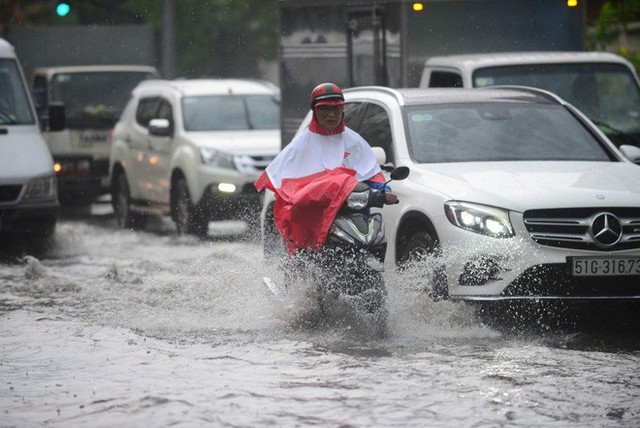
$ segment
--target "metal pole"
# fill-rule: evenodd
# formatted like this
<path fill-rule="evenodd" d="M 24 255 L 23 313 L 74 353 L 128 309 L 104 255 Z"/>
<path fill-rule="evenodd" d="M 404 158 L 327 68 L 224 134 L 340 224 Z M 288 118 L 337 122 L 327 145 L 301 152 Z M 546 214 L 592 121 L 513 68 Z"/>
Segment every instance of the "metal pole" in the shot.
<path fill-rule="evenodd" d="M 175 0 L 164 0 L 163 6 L 162 45 L 162 73 L 164 78 L 168 79 L 172 79 L 176 77 L 176 63 L 175 20 Z"/>

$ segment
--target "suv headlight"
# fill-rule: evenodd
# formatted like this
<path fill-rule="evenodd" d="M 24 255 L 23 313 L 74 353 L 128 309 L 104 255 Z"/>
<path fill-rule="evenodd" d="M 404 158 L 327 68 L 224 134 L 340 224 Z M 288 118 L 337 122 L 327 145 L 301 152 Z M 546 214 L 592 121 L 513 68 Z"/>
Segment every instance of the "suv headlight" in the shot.
<path fill-rule="evenodd" d="M 497 238 L 507 238 L 515 236 L 514 231 L 509 219 L 508 211 L 503 209 L 482 205 L 464 202 L 453 201 L 445 203 L 445 212 L 450 222 L 455 225 L 463 229 L 484 235 Z"/>
<path fill-rule="evenodd" d="M 367 207 L 369 199 L 370 190 L 366 190 L 361 192 L 351 192 L 347 198 L 347 205 L 350 209 L 355 210 L 362 210 Z"/>
<path fill-rule="evenodd" d="M 210 166 L 222 168 L 235 169 L 234 156 L 231 154 L 217 150 L 208 148 L 200 148 L 201 159 L 203 163 Z"/>
<path fill-rule="evenodd" d="M 53 199 L 57 194 L 57 185 L 56 180 L 54 176 L 49 176 L 35 179 L 28 182 L 25 193 L 23 199 L 27 200 L 42 199 Z"/>

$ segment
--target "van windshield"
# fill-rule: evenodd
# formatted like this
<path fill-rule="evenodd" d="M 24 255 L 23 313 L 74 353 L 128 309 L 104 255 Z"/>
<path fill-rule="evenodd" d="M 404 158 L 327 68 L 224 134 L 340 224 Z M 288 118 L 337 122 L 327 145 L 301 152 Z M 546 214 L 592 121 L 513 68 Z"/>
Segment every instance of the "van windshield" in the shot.
<path fill-rule="evenodd" d="M 473 75 L 473 87 L 504 85 L 522 85 L 535 87 L 551 91 L 579 109 L 600 127 L 616 145 L 627 144 L 640 145 L 640 90 L 633 76 L 626 67 L 620 64 L 577 63 L 573 64 L 533 64 L 489 67 L 476 70 Z"/>
<path fill-rule="evenodd" d="M 144 72 L 124 72 L 107 71 L 103 72 L 84 72 L 62 73 L 55 74 L 52 80 L 52 101 L 65 103 L 66 126 L 71 129 L 110 129 L 115 125 L 135 86 L 141 81 L 155 77 L 154 73 Z"/>
<path fill-rule="evenodd" d="M 16 61 L 12 59 L 0 59 L 0 125 L 18 125 L 35 124 L 34 116 L 30 107 L 28 96 L 18 67 Z"/>

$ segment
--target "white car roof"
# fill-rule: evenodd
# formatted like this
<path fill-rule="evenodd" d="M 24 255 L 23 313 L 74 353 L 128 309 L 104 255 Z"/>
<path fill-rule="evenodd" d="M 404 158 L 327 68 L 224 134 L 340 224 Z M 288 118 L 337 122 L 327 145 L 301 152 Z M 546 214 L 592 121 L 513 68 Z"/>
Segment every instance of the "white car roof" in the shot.
<path fill-rule="evenodd" d="M 579 63 L 602 62 L 616 63 L 621 64 L 630 65 L 629 61 L 618 55 L 607 52 L 574 52 L 560 51 L 554 52 L 550 51 L 548 52 L 516 52 L 473 54 L 466 54 L 442 56 L 434 56 L 425 61 L 425 65 L 434 66 L 454 66 L 473 70 L 474 69 L 493 66 L 527 64 Z"/>
<path fill-rule="evenodd" d="M 151 66 L 137 65 L 83 65 L 81 66 L 66 66 L 44 67 L 39 67 L 34 70 L 34 74 L 44 74 L 50 77 L 51 75 L 61 73 L 78 73 L 101 72 L 145 72 L 152 73 L 159 76 L 157 69 Z"/>
<path fill-rule="evenodd" d="M 0 58 L 14 58 L 15 56 L 15 52 L 13 46 L 8 42 L 4 39 L 0 38 Z"/>
<path fill-rule="evenodd" d="M 184 96 L 203 95 L 223 95 L 246 94 L 258 94 L 273 95 L 279 92 L 278 88 L 270 82 L 258 80 L 246 79 L 178 79 L 176 80 L 149 80 L 141 82 L 134 90 L 134 94 L 138 93 L 142 94 L 153 93 L 168 87 Z"/>

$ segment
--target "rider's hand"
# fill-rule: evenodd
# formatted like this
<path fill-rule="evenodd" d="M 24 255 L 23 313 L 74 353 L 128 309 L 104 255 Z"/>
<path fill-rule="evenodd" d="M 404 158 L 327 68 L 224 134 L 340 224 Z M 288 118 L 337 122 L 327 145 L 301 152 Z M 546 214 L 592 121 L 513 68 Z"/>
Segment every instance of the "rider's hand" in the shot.
<path fill-rule="evenodd" d="M 396 195 L 394 193 L 388 192 L 385 195 L 385 203 L 389 205 L 398 203 L 398 199 Z"/>

